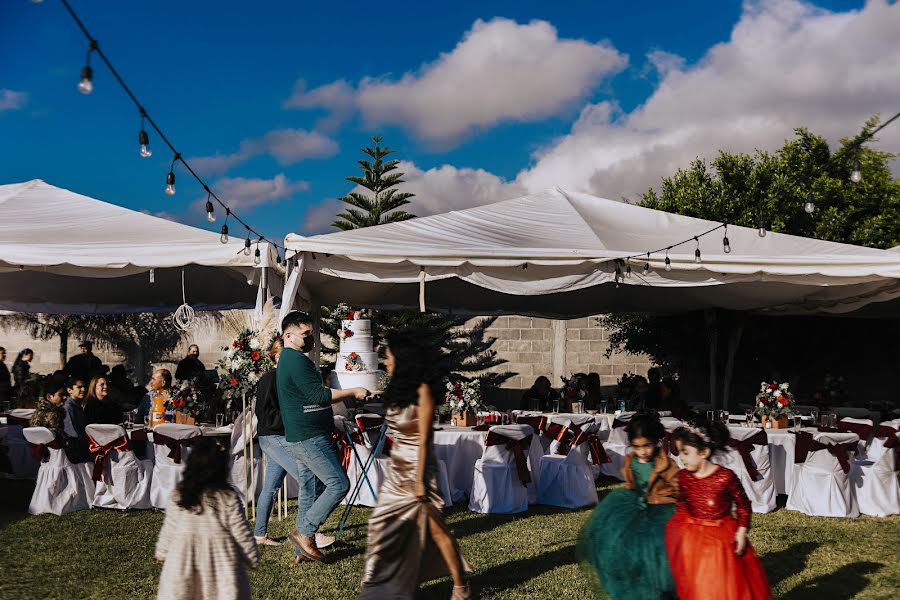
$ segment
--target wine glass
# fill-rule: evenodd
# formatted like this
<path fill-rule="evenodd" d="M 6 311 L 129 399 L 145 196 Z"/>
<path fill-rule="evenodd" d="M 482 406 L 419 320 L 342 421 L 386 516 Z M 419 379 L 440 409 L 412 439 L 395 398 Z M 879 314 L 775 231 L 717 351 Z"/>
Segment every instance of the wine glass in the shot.
<path fill-rule="evenodd" d="M 811 411 L 812 420 L 813 422 L 813 426 L 815 427 L 819 425 L 819 412 L 816 408 Z"/>
<path fill-rule="evenodd" d="M 224 419 L 225 415 L 222 413 L 216 413 L 215 418 L 215 425 L 218 429 L 219 428 L 223 427 L 224 423 Z"/>

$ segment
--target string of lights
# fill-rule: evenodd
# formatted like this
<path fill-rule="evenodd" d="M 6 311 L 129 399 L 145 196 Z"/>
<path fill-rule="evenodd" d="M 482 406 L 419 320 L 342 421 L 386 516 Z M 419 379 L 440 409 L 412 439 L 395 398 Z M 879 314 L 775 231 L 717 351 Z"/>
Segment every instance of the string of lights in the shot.
<path fill-rule="evenodd" d="M 247 232 L 243 253 L 247 256 L 251 255 L 251 237 L 257 238 L 254 259 L 256 265 L 261 264 L 261 252 L 258 244 L 265 242 L 276 248 L 277 259 L 281 262 L 279 250 L 284 250 L 285 257 L 282 264 L 287 265 L 287 249 L 280 244 L 267 238 L 251 226 L 248 222 L 241 218 L 215 194 L 197 172 L 193 169 L 151 116 L 111 62 L 96 39 L 91 34 L 68 0 L 59 0 L 89 43 L 85 61 L 77 88 L 80 93 L 87 95 L 92 94 L 94 73 L 91 63 L 92 54 L 96 54 L 105 65 L 119 85 L 138 110 L 141 121 L 141 127 L 138 135 L 139 157 L 148 158 L 154 153 L 150 147 L 150 137 L 146 129 L 147 124 L 172 153 L 170 168 L 166 176 L 165 193 L 170 196 L 176 195 L 176 183 L 175 169 L 176 163 L 180 163 L 199 184 L 207 194 L 205 209 L 208 222 L 214 223 L 216 219 L 214 201 L 225 211 L 225 220 L 220 230 L 220 242 L 226 244 L 229 240 L 228 220 L 231 218 L 238 222 Z"/>

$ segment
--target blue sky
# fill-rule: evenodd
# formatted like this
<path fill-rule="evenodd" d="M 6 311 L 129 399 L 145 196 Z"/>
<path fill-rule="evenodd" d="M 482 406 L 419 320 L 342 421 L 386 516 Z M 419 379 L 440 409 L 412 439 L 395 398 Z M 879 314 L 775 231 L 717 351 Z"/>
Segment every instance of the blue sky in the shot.
<path fill-rule="evenodd" d="M 469 206 L 559 184 L 614 197 L 634 197 L 674 168 L 732 143 L 740 150 L 777 145 L 797 125 L 810 125 L 832 138 L 853 134 L 869 114 L 900 110 L 897 57 L 884 52 L 900 22 L 894 2 L 824 1 L 819 2 L 702 0 L 687 2 L 396 2 L 389 11 L 367 2 L 306 3 L 294 2 L 71 0 L 89 28 L 145 106 L 185 157 L 198 159 L 212 187 L 246 219 L 275 240 L 290 232 L 327 232 L 336 197 L 352 189 L 342 178 L 354 173 L 358 151 L 375 131 L 381 133 L 411 173 L 410 188 L 422 198 L 410 208 L 419 215 Z M 139 114 L 95 56 L 95 92 L 86 98 L 75 91 L 87 44 L 58 1 L 3 0 L 0 21 L 0 183 L 38 179 L 104 200 L 208 228 L 196 204 L 205 195 L 183 169 L 176 169 L 178 193 L 172 198 L 162 193 L 171 155 L 151 132 L 152 158 L 138 158 Z M 460 82 L 476 82 L 452 101 L 434 102 L 435 90 L 455 90 Z M 517 59 L 535 50 L 534 70 L 518 71 Z M 878 78 L 882 61 L 893 62 L 893 76 Z M 835 57 L 837 39 L 855 49 Z M 850 74 L 871 76 L 836 87 Z"/>

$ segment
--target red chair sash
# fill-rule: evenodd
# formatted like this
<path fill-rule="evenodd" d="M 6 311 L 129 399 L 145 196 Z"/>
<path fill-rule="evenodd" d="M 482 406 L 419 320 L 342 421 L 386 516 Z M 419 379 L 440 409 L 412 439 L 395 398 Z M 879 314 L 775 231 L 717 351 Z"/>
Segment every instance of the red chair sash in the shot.
<path fill-rule="evenodd" d="M 154 432 L 153 439 L 154 444 L 167 446 L 170 450 L 168 457 L 172 459 L 177 464 L 181 464 L 182 454 L 182 447 L 188 447 L 194 444 L 200 436 L 182 439 L 175 439 L 156 432 Z"/>
<path fill-rule="evenodd" d="M 884 440 L 883 447 L 888 451 L 893 450 L 894 458 L 894 470 L 900 470 L 900 444 L 898 441 L 897 434 L 898 430 L 885 425 L 880 425 L 876 430 L 874 438 L 885 438 Z"/>
<path fill-rule="evenodd" d="M 753 481 L 757 480 L 760 475 L 756 465 L 751 454 L 754 446 L 768 446 L 768 441 L 766 431 L 760 431 L 751 437 L 744 440 L 739 440 L 731 438 L 728 445 L 734 449 L 740 454 L 748 473 Z"/>
<path fill-rule="evenodd" d="M 568 450 L 568 447 L 574 439 L 575 433 L 568 427 L 562 424 L 552 422 L 546 426 L 545 435 L 551 439 L 556 440 L 560 445 L 560 454 L 566 454 Z"/>
<path fill-rule="evenodd" d="M 36 444 L 30 443 L 32 456 L 38 461 L 44 461 L 43 456 L 44 451 L 46 448 L 59 449 L 63 448 L 62 438 L 58 437 L 46 444 Z"/>
<path fill-rule="evenodd" d="M 531 480 L 530 473 L 528 469 L 526 452 L 530 446 L 534 435 L 530 434 L 518 440 L 513 439 L 493 431 L 489 431 L 485 443 L 487 447 L 504 444 L 507 449 L 513 453 L 515 460 L 519 479 L 523 485 L 527 485 Z"/>
<path fill-rule="evenodd" d="M 598 466 L 611 462 L 602 445 L 602 443 L 595 433 L 589 433 L 582 430 L 576 434 L 573 442 L 573 446 L 578 446 L 584 443 L 588 444 L 591 458 L 593 463 Z"/>
<path fill-rule="evenodd" d="M 873 428 L 872 426 L 861 423 L 840 421 L 835 424 L 839 431 L 856 433 L 862 442 L 868 440 Z"/>
<path fill-rule="evenodd" d="M 796 432 L 797 437 L 795 451 L 795 463 L 801 463 L 806 461 L 808 453 L 822 450 L 826 450 L 838 460 L 845 474 L 850 471 L 849 453 L 856 448 L 857 442 L 852 442 L 837 444 L 826 444 L 813 439 L 812 433 L 806 432 Z"/>
<path fill-rule="evenodd" d="M 531 426 L 535 433 L 543 433 L 547 426 L 547 416 L 516 416 L 516 424 L 526 424 Z"/>
<path fill-rule="evenodd" d="M 104 473 L 104 468 L 109 459 L 109 454 L 112 450 L 121 451 L 130 450 L 128 438 L 124 435 L 104 445 L 99 444 L 88 434 L 89 446 L 89 452 L 94 456 L 94 465 L 92 477 L 93 481 L 100 481 Z"/>

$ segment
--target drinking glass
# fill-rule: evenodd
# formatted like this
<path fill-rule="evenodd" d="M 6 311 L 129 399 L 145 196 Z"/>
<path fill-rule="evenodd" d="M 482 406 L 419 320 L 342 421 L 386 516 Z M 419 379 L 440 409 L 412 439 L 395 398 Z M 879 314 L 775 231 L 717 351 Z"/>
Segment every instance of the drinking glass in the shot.
<path fill-rule="evenodd" d="M 799 431 L 801 429 L 802 421 L 801 416 L 798 414 L 791 415 L 792 426 L 795 431 Z"/>
<path fill-rule="evenodd" d="M 124 421 L 129 428 L 133 427 L 133 423 L 134 415 L 132 411 L 125 411 L 123 417 L 124 415 Z"/>
<path fill-rule="evenodd" d="M 560 400 L 554 400 L 552 404 L 552 409 L 553 413 L 559 413 L 560 404 Z"/>
<path fill-rule="evenodd" d="M 218 429 L 219 428 L 223 427 L 224 423 L 224 419 L 225 415 L 222 413 L 216 413 L 215 418 L 215 425 Z"/>
<path fill-rule="evenodd" d="M 707 420 L 707 421 L 711 423 L 715 420 L 715 411 L 711 410 L 708 410 L 706 414 Z"/>
<path fill-rule="evenodd" d="M 607 414 L 608 410 L 608 400 L 605 399 L 601 401 L 601 410 L 603 414 Z"/>
<path fill-rule="evenodd" d="M 829 415 L 830 427 L 837 427 L 838 420 L 838 416 L 837 415 L 833 413 Z"/>
<path fill-rule="evenodd" d="M 723 410 L 722 412 L 721 410 L 722 418 L 722 423 L 726 425 L 726 427 L 729 423 L 730 414 L 728 410 Z"/>
<path fill-rule="evenodd" d="M 815 409 L 811 411 L 812 420 L 813 422 L 813 426 L 815 427 L 819 425 L 819 411 Z"/>
<path fill-rule="evenodd" d="M 754 418 L 754 414 L 752 410 L 746 410 L 745 413 L 745 422 L 747 426 L 751 426 L 753 423 Z"/>

